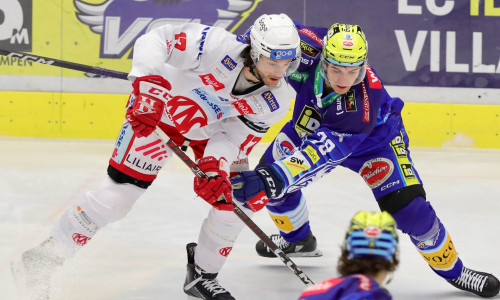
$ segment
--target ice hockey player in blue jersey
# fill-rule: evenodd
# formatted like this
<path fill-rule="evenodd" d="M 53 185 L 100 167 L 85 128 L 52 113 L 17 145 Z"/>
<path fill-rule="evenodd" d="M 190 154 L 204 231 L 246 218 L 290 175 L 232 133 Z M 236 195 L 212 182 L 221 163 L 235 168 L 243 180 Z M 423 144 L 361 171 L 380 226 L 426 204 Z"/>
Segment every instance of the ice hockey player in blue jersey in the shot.
<path fill-rule="evenodd" d="M 341 251 L 341 255 L 338 260 L 337 271 L 341 277 L 327 280 L 305 289 L 298 300 L 388 300 L 393 299 L 388 291 L 382 286 L 384 282 L 389 281 L 390 275 L 398 265 L 398 238 L 396 230 L 396 223 L 390 214 L 386 212 L 370 212 L 360 211 L 354 215 L 350 222 Z"/>
<path fill-rule="evenodd" d="M 450 234 L 437 216 L 426 196 L 420 176 L 414 166 L 408 149 L 409 141 L 401 116 L 404 103 L 401 99 L 389 96 L 376 72 L 367 62 L 367 42 L 360 26 L 335 23 L 329 28 L 306 27 L 296 23 L 301 39 L 302 58 L 300 67 L 289 78 L 289 83 L 297 93 L 292 120 L 285 125 L 265 152 L 255 170 L 243 172 L 232 180 L 235 199 L 256 211 L 266 206 L 281 234 L 270 236 L 282 250 L 290 256 L 320 256 L 316 240 L 311 231 L 306 202 L 300 189 L 325 175 L 338 166 L 342 166 L 360 174 L 370 188 L 381 210 L 389 212 L 395 219 L 400 230 L 409 236 L 412 242 L 433 271 L 457 288 L 485 297 L 492 297 L 498 294 L 500 286 L 498 279 L 491 274 L 472 270 L 464 266 L 457 253 Z M 275 256 L 262 242 L 258 242 L 256 248 L 259 255 L 270 257 Z"/>

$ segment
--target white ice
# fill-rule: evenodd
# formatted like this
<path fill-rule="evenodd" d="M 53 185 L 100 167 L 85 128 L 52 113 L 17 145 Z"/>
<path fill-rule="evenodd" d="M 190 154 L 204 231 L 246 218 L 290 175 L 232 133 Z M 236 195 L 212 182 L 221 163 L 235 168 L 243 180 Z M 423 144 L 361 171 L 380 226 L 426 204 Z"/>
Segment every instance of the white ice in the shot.
<path fill-rule="evenodd" d="M 185 244 L 197 240 L 199 228 L 209 209 L 208 205 L 195 197 L 192 188 L 193 175 L 178 157 L 173 157 L 150 189 L 136 204 L 127 217 L 103 229 L 55 275 L 53 300 L 69 299 L 116 300 L 175 299 L 193 299 L 182 293 L 186 260 Z M 54 223 L 78 196 L 87 190 L 95 188 L 106 175 L 107 162 L 115 141 L 11 138 L 1 137 L 0 145 L 0 299 L 21 299 L 10 273 L 9 263 L 24 251 L 43 241 Z M 498 191 L 500 184 L 500 150 L 456 149 L 417 149 L 412 149 L 412 157 L 424 183 L 428 197 L 450 233 L 461 258 L 467 267 L 500 275 L 499 243 L 500 231 L 500 199 Z M 313 231 L 325 256 L 318 258 L 291 258 L 315 282 L 336 276 L 335 267 L 340 245 L 349 220 L 357 210 L 378 210 L 377 206 L 368 188 L 357 174 L 340 167 L 303 191 L 308 199 Z M 256 255 L 254 247 L 258 237 L 246 227 L 240 236 L 225 266 L 219 275 L 220 282 L 239 300 L 256 299 L 284 300 L 297 298 L 305 286 L 280 260 L 263 258 Z M 477 297 L 458 290 L 433 273 L 406 236 L 400 233 L 401 264 L 388 288 L 396 299 L 472 299 Z M 261 211 L 253 219 L 267 234 L 276 233 L 275 228 L 266 212 Z M 260 144 L 251 158 L 251 165 L 256 163 L 265 146 Z"/>

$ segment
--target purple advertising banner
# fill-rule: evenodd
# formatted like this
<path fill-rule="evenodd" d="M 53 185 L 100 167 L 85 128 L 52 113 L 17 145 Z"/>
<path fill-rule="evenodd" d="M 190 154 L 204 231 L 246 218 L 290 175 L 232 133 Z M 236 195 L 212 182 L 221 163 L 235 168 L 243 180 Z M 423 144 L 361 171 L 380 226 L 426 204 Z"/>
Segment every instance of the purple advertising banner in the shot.
<path fill-rule="evenodd" d="M 365 31 L 369 45 L 368 59 L 386 85 L 424 87 L 500 88 L 500 39 L 498 35 L 500 28 L 500 1 L 492 0 L 248 0 L 118 0 L 105 0 L 98 4 L 89 4 L 84 0 L 74 0 L 78 20 L 95 33 L 101 35 L 100 58 L 122 58 L 131 48 L 138 37 L 153 28 L 166 23 L 196 22 L 208 25 L 223 27 L 230 31 L 240 34 L 247 30 L 258 16 L 264 13 L 286 13 L 294 20 L 309 26 L 327 27 L 336 22 L 360 25 Z"/>
<path fill-rule="evenodd" d="M 340 0 L 295 0 L 279 1 L 263 0 L 256 8 L 249 20 L 263 13 L 274 13 L 285 12 L 295 20 L 310 26 L 328 27 L 336 22 L 360 25 L 365 31 L 369 45 L 368 61 L 374 67 L 386 85 L 441 87 L 495 88 L 500 88 L 500 1 L 494 0 Z M 239 28 L 244 28 L 251 23 L 246 23 Z"/>

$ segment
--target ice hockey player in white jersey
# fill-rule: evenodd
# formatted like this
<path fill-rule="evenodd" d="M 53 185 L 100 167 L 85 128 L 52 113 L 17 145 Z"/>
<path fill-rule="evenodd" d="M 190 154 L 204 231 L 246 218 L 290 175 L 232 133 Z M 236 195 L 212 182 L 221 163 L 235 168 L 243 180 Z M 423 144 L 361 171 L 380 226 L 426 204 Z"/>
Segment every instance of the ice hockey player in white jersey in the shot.
<path fill-rule="evenodd" d="M 232 211 L 233 207 L 229 177 L 231 170 L 240 171 L 246 167 L 247 156 L 272 124 L 283 118 L 289 108 L 291 99 L 284 76 L 294 71 L 298 65 L 300 56 L 300 41 L 295 25 L 287 15 L 260 15 L 248 33 L 239 37 L 220 28 L 191 23 L 180 25 L 165 25 L 152 30 L 139 38 L 135 43 L 132 68 L 129 75 L 133 88 L 127 107 L 126 116 L 109 161 L 108 176 L 97 190 L 87 192 L 80 196 L 56 223 L 49 237 L 40 245 L 23 253 L 20 261 L 13 262 L 14 275 L 25 285 L 35 299 L 49 299 L 51 278 L 54 270 L 89 242 L 101 228 L 124 217 L 136 201 L 155 180 L 159 171 L 173 154 L 154 130 L 163 130 L 177 145 L 192 148 L 199 166 L 210 177 L 202 179 L 194 178 L 194 191 L 213 206 L 203 223 L 197 243 L 187 244 L 188 257 L 187 272 L 184 289 L 187 294 L 204 299 L 235 299 L 218 282 L 216 278 L 244 224 Z M 225 200 L 218 200 L 214 195 L 225 194 Z M 182 199 L 169 199 L 165 194 L 165 200 L 182 202 Z"/>

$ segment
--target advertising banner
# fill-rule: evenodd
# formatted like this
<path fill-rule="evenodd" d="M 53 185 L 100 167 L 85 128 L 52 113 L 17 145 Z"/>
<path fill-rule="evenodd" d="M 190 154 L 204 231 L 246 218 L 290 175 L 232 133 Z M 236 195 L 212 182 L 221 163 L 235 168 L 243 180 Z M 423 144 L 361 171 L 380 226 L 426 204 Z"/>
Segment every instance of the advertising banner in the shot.
<path fill-rule="evenodd" d="M 306 25 L 327 27 L 336 22 L 362 25 L 369 43 L 369 62 L 377 71 L 387 86 L 461 88 L 474 89 L 500 89 L 500 40 L 497 33 L 500 28 L 500 4 L 493 0 L 386 0 L 382 1 L 360 0 L 191 0 L 1 0 L 0 5 L 0 48 L 29 52 L 34 54 L 127 72 L 130 68 L 134 41 L 140 36 L 155 27 L 168 23 L 196 22 L 225 28 L 239 35 L 251 26 L 256 17 L 264 13 L 286 13 L 293 19 Z M 15 58 L 0 57 L 0 75 L 95 77 L 80 72 L 40 66 L 28 60 L 20 61 Z M 454 97 L 461 93 L 453 90 Z M 444 89 L 431 92 L 442 93 Z M 42 89 L 47 86 L 34 85 Z"/>

